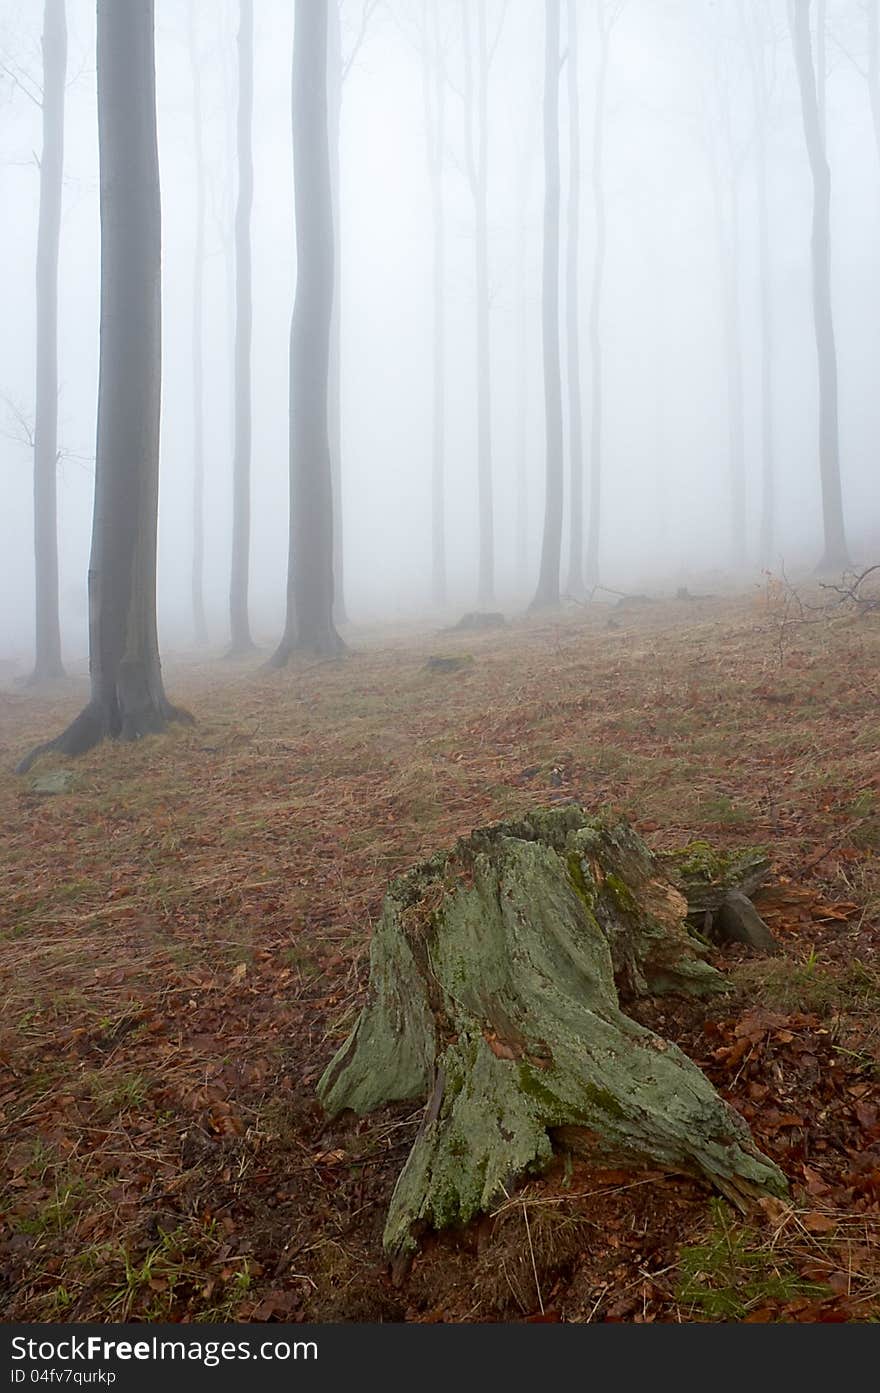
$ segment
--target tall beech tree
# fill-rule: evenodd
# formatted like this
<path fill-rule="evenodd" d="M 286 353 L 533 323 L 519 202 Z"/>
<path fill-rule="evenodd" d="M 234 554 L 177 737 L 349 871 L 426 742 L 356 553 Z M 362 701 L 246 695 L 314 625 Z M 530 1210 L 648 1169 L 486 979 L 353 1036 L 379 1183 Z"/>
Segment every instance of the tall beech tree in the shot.
<path fill-rule="evenodd" d="M 34 438 L 35 661 L 31 682 L 38 683 L 65 675 L 61 655 L 57 526 L 58 390 L 58 271 L 64 149 L 64 106 L 67 54 L 65 0 L 45 0 L 42 42 L 43 63 L 42 136 L 36 278 L 36 368 Z"/>
<path fill-rule="evenodd" d="M 714 214 L 720 290 L 720 304 L 727 414 L 727 507 L 730 563 L 734 571 L 742 570 L 746 557 L 746 489 L 744 363 L 740 307 L 741 258 L 740 199 L 741 157 L 734 138 L 730 77 L 726 52 L 719 54 L 712 77 L 712 111 L 706 113 L 706 144 Z"/>
<path fill-rule="evenodd" d="M 591 590 L 598 584 L 600 571 L 603 420 L 604 394 L 601 319 L 607 243 L 607 224 L 604 176 L 605 125 L 607 101 L 607 83 L 612 32 L 623 8 L 624 0 L 594 0 L 599 51 L 595 91 L 593 134 L 592 184 L 595 222 L 595 243 L 589 317 L 592 392 L 591 399 L 589 513 L 585 568 L 585 583 Z"/>
<path fill-rule="evenodd" d="M 337 654 L 345 648 L 334 626 L 333 501 L 328 423 L 328 382 L 334 279 L 334 250 L 327 96 L 327 6 L 310 0 L 296 0 L 292 77 L 292 113 L 297 262 L 297 277 L 290 341 L 290 516 L 286 623 L 284 633 L 270 664 L 283 667 L 293 650 Z"/>
<path fill-rule="evenodd" d="M 489 606 L 494 602 L 495 582 L 494 512 L 492 465 L 490 308 L 488 214 L 488 97 L 489 74 L 506 13 L 506 4 L 502 6 L 494 36 L 490 41 L 488 29 L 487 0 L 461 0 L 464 65 L 464 134 L 465 166 L 474 206 L 474 244 L 476 300 L 478 532 L 479 537 L 478 600 L 481 606 Z M 471 18 L 476 13 L 475 37 L 472 31 Z"/>
<path fill-rule="evenodd" d="M 868 0 L 867 7 L 868 50 L 867 61 L 867 82 L 877 154 L 880 160 L 880 0 Z"/>
<path fill-rule="evenodd" d="M 334 248 L 333 269 L 334 276 L 328 378 L 328 424 L 333 502 L 334 617 L 337 623 L 347 619 L 345 608 L 342 497 L 342 383 L 341 356 L 342 330 L 341 279 L 342 249 L 341 208 L 341 162 L 340 139 L 344 71 L 340 16 L 341 0 L 328 0 L 327 73 L 328 139 Z"/>
<path fill-rule="evenodd" d="M 577 22 L 578 0 L 568 0 L 567 13 L 568 30 L 567 77 L 569 132 L 569 170 L 566 293 L 566 325 L 570 485 L 569 516 L 570 527 L 567 590 L 574 597 L 584 593 L 583 559 L 583 460 L 580 349 L 580 303 L 579 280 L 580 228 L 580 117 L 578 31 Z"/>
<path fill-rule="evenodd" d="M 204 598 L 204 376 L 203 363 L 206 185 L 200 63 L 198 49 L 197 0 L 189 0 L 189 52 L 193 97 L 193 128 L 196 198 L 193 261 L 192 341 L 193 455 L 193 545 L 191 587 L 194 632 L 196 643 L 203 644 L 207 638 Z"/>
<path fill-rule="evenodd" d="M 161 216 L 156 125 L 153 0 L 121 5 L 118 0 L 97 0 L 97 69 L 101 228 L 101 288 L 99 385 L 94 513 L 89 575 L 90 701 L 63 734 L 32 751 L 17 768 L 24 773 L 39 754 L 51 750 L 78 755 L 107 737 L 131 740 L 163 730 L 169 720 L 186 715 L 168 702 L 162 680 L 156 624 L 156 572 L 161 362 Z"/>
<path fill-rule="evenodd" d="M 231 654 L 239 655 L 253 649 L 248 606 L 250 559 L 250 480 L 252 439 L 251 402 L 252 292 L 251 216 L 253 200 L 253 161 L 252 138 L 253 100 L 253 0 L 240 0 L 238 43 L 238 80 L 237 145 L 238 186 L 235 216 L 235 299 L 233 492 L 230 614 Z"/>
<path fill-rule="evenodd" d="M 343 245 L 341 207 L 341 120 L 345 80 L 367 35 L 370 20 L 378 5 L 378 0 L 362 0 L 359 25 L 348 52 L 343 54 L 341 16 L 345 0 L 329 0 L 328 14 L 327 59 L 328 136 L 334 244 L 334 281 L 330 341 L 328 392 L 328 421 L 333 499 L 334 620 L 338 623 L 346 623 L 343 484 L 342 377 L 342 249 Z"/>
<path fill-rule="evenodd" d="M 765 567 L 771 563 L 776 531 L 776 505 L 774 403 L 774 325 L 772 299 L 772 265 L 770 241 L 768 148 L 772 76 L 770 58 L 773 52 L 773 42 L 764 0 L 750 0 L 748 9 L 741 4 L 740 13 L 753 92 L 755 120 L 754 141 L 757 217 L 760 338 L 761 452 L 761 502 L 758 551 L 759 562 Z"/>
<path fill-rule="evenodd" d="M 806 147 L 811 170 L 814 196 L 811 245 L 814 318 L 819 382 L 819 456 L 824 536 L 824 549 L 818 570 L 825 571 L 841 569 L 850 563 L 845 531 L 839 456 L 838 379 L 830 278 L 830 231 L 831 175 L 823 136 L 812 51 L 810 27 L 811 0 L 793 0 L 790 17 Z"/>
<path fill-rule="evenodd" d="M 431 195 L 432 225 L 432 456 L 431 479 L 432 587 L 432 600 L 440 608 L 447 600 L 445 450 L 446 330 L 445 284 L 446 248 L 443 185 L 444 151 L 446 132 L 446 77 L 444 53 L 440 33 L 439 0 L 422 0 L 421 37 L 423 96 L 427 164 Z"/>
<path fill-rule="evenodd" d="M 546 450 L 545 512 L 538 586 L 531 607 L 537 609 L 558 606 L 560 595 L 560 570 L 563 506 L 562 399 L 559 332 L 560 158 L 559 143 L 560 0 L 547 0 L 545 11 L 545 50 L 543 128 L 545 193 L 544 199 L 542 278 L 542 323 Z"/>

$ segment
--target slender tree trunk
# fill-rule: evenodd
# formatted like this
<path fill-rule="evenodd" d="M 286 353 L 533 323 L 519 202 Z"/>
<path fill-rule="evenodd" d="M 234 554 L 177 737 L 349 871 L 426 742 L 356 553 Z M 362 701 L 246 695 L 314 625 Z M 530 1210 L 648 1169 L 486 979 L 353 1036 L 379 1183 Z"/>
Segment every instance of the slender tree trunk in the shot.
<path fill-rule="evenodd" d="M 745 448 L 743 366 L 739 297 L 739 199 L 729 127 L 729 113 L 725 108 L 724 115 L 726 160 L 723 171 L 719 167 L 716 151 L 711 151 L 710 168 L 712 181 L 718 253 L 725 366 L 727 391 L 730 558 L 733 569 L 738 572 L 744 564 L 746 516 L 745 495 Z M 730 185 L 725 198 L 725 177 Z M 723 93 L 721 100 L 726 103 L 727 97 Z"/>
<path fill-rule="evenodd" d="M 193 526 L 192 601 L 194 636 L 197 644 L 206 643 L 207 635 L 204 602 L 204 473 L 203 354 L 205 239 L 205 210 L 206 194 L 203 144 L 201 82 L 197 45 L 196 0 L 190 0 L 189 19 L 189 41 L 193 96 L 193 122 L 195 157 L 196 217 L 193 268 L 192 348 L 193 432 Z"/>
<path fill-rule="evenodd" d="M 333 258 L 333 225 L 327 105 L 327 6 L 310 0 L 296 0 L 292 79 L 292 113 L 297 264 L 297 278 L 290 347 L 290 536 L 286 625 L 283 637 L 271 661 L 274 666 L 284 666 L 293 649 L 333 655 L 345 649 L 333 622 L 333 503 L 328 418 L 328 384 L 334 275 Z"/>
<path fill-rule="evenodd" d="M 130 740 L 162 730 L 169 719 L 186 715 L 169 705 L 162 682 L 156 623 L 156 572 L 161 356 L 161 227 L 155 96 L 153 0 L 123 6 L 116 0 L 97 0 L 97 69 L 101 215 L 101 296 L 99 385 L 94 517 L 89 568 L 90 702 L 62 735 L 31 752 L 18 768 L 24 773 L 39 754 L 51 749 L 77 755 L 109 736 Z"/>
<path fill-rule="evenodd" d="M 610 38 L 604 0 L 595 0 L 599 39 L 599 60 L 596 86 L 593 143 L 593 166 L 592 177 L 596 233 L 589 324 L 592 377 L 591 405 L 589 517 L 585 569 L 585 584 L 591 590 L 597 586 L 600 574 L 599 557 L 601 534 L 603 410 L 604 404 L 603 363 L 601 332 L 601 313 L 607 238 L 604 181 L 604 135 Z"/>
<path fill-rule="evenodd" d="M 249 619 L 250 481 L 252 437 L 251 412 L 252 295 L 251 218 L 253 195 L 252 117 L 253 113 L 253 0 L 240 0 L 240 20 L 238 38 L 238 105 L 237 128 L 238 190 L 235 220 L 235 316 L 234 391 L 235 413 L 233 475 L 233 521 L 230 596 L 231 652 L 239 655 L 253 648 Z"/>
<path fill-rule="evenodd" d="M 830 281 L 830 219 L 831 177 L 821 130 L 810 36 L 810 0 L 794 0 L 792 31 L 806 144 L 813 180 L 814 198 L 812 238 L 813 297 L 819 380 L 819 455 L 824 527 L 824 550 L 819 569 L 824 571 L 841 569 L 849 564 L 843 512 L 839 456 L 838 400 L 837 366 Z"/>
<path fill-rule="evenodd" d="M 580 228 L 580 113 L 577 14 L 578 0 L 568 0 L 568 37 L 569 187 L 566 294 L 570 473 L 570 513 L 569 562 L 567 592 L 576 598 L 584 594 L 583 559 L 583 457 L 579 318 L 580 314 L 579 272 Z"/>
<path fill-rule="evenodd" d="M 64 103 L 67 51 L 65 0 L 45 0 L 42 44 L 43 64 L 42 143 L 36 281 L 37 322 L 36 331 L 36 376 L 34 456 L 35 649 L 35 663 L 31 681 L 37 683 L 65 675 L 61 656 L 57 528 L 58 309 L 58 269 L 64 149 Z"/>
<path fill-rule="evenodd" d="M 867 16 L 868 30 L 868 85 L 874 133 L 878 157 L 880 161 L 880 0 L 868 0 Z"/>
<path fill-rule="evenodd" d="M 757 23 L 747 24 L 745 9 L 740 10 L 744 33 L 744 39 L 752 80 L 755 111 L 755 156 L 758 252 L 761 376 L 761 503 L 758 552 L 760 565 L 766 568 L 771 564 L 776 532 L 775 503 L 774 391 L 774 333 L 771 290 L 772 272 L 770 245 L 767 148 L 770 100 L 766 62 L 766 36 L 763 25 L 764 0 L 752 0 L 752 14 Z"/>
<path fill-rule="evenodd" d="M 488 113 L 487 104 L 489 57 L 488 53 L 486 0 L 476 0 L 477 26 L 476 95 L 474 91 L 474 65 L 471 51 L 469 11 L 475 0 L 462 0 L 465 64 L 465 115 L 466 157 L 475 210 L 475 259 L 476 307 L 479 549 L 478 601 L 483 608 L 494 604 L 495 574 L 494 551 L 494 511 L 492 469 L 490 315 L 488 238 Z"/>
<path fill-rule="evenodd" d="M 827 60 L 826 56 L 827 40 L 827 0 L 817 0 L 816 23 L 816 87 L 819 124 L 823 146 L 827 147 L 827 123 L 826 119 L 827 103 Z"/>
<path fill-rule="evenodd" d="M 545 11 L 545 57 L 543 121 L 545 182 L 542 287 L 542 314 L 546 447 L 546 489 L 544 525 L 538 586 L 531 607 L 537 609 L 558 606 L 561 552 L 563 502 L 562 404 L 559 329 L 559 254 L 560 220 L 559 124 L 560 0 L 547 0 Z"/>
<path fill-rule="evenodd" d="M 771 563 L 776 531 L 775 501 L 774 401 L 774 337 L 771 287 L 772 283 L 769 225 L 766 129 L 767 112 L 765 107 L 759 113 L 759 129 L 757 139 L 757 193 L 761 344 L 761 440 L 762 474 L 759 552 L 761 564 L 766 567 Z"/>
<path fill-rule="evenodd" d="M 342 467 L 341 298 L 341 268 L 342 264 L 340 134 L 343 78 L 339 5 L 341 0 L 328 0 L 328 133 L 330 160 L 330 176 L 334 241 L 334 271 L 333 304 L 330 339 L 328 425 L 331 460 L 334 518 L 333 543 L 334 587 L 334 617 L 337 624 L 347 621 L 344 586 Z"/>
<path fill-rule="evenodd" d="M 431 479 L 432 557 L 432 596 L 434 605 L 441 609 L 447 602 L 447 577 L 445 523 L 445 381 L 446 359 L 445 336 L 445 222 L 443 200 L 443 171 L 445 136 L 445 77 L 439 23 L 438 0 L 422 0 L 423 53 L 423 91 L 428 172 L 431 191 L 432 219 L 432 303 L 433 323 L 432 346 L 432 466 Z"/>
<path fill-rule="evenodd" d="M 517 455 L 515 564 L 517 585 L 524 583 L 528 568 L 528 400 L 529 375 L 528 370 L 527 297 L 527 254 L 528 178 L 526 162 L 523 158 L 520 168 L 519 204 L 516 241 L 516 286 L 517 308 L 516 353 L 516 449 Z"/>

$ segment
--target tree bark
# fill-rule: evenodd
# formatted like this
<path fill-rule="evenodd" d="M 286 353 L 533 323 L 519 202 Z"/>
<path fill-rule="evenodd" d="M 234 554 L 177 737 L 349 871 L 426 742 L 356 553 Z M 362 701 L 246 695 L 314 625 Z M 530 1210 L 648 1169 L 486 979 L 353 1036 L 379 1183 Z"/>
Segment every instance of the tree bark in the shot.
<path fill-rule="evenodd" d="M 193 439 L 193 552 L 191 585 L 194 635 L 196 643 L 200 645 L 208 641 L 204 603 L 204 442 L 203 333 L 204 327 L 205 207 L 206 201 L 201 90 L 201 78 L 197 47 L 196 0 L 190 0 L 189 19 L 189 48 L 193 94 L 193 127 L 195 159 L 196 217 L 193 262 L 192 343 Z"/>
<path fill-rule="evenodd" d="M 235 260 L 234 437 L 232 547 L 230 593 L 231 653 L 240 654 L 253 649 L 249 618 L 250 522 L 250 480 L 252 439 L 251 406 L 252 294 L 251 221 L 253 197 L 252 119 L 253 115 L 253 0 L 240 0 L 240 17 L 238 39 L 238 94 L 237 139 L 238 187 L 235 221 Z"/>
<path fill-rule="evenodd" d="M 868 0 L 867 14 L 868 34 L 868 85 L 873 127 L 878 158 L 880 161 L 880 0 Z"/>
<path fill-rule="evenodd" d="M 599 60 L 596 84 L 593 142 L 593 163 L 592 178 L 596 234 L 589 322 L 592 380 L 591 404 L 589 519 L 586 551 L 585 584 L 591 590 L 599 584 L 600 563 L 602 492 L 602 447 L 604 395 L 601 314 L 607 239 L 604 180 L 604 135 L 608 68 L 610 49 L 610 28 L 604 0 L 595 0 L 599 42 Z"/>
<path fill-rule="evenodd" d="M 538 586 L 531 606 L 532 610 L 559 606 L 559 597 L 563 501 L 562 410 L 559 329 L 559 244 L 560 222 L 559 123 L 560 0 L 547 0 L 545 12 L 545 59 L 543 116 L 545 189 L 544 208 L 542 284 L 542 316 L 546 449 L 546 481 L 544 525 Z"/>
<path fill-rule="evenodd" d="M 328 139 L 330 163 L 330 181 L 334 242 L 334 272 L 328 386 L 328 424 L 333 502 L 334 620 L 338 623 L 346 622 L 345 584 L 343 539 L 344 529 L 342 492 L 342 382 L 341 377 L 342 289 L 341 171 L 340 160 L 340 135 L 343 80 L 339 0 L 328 0 L 328 61 L 327 78 L 328 100 Z"/>
<path fill-rule="evenodd" d="M 333 226 L 327 106 L 327 7 L 309 0 L 296 0 L 292 77 L 292 113 L 297 260 L 297 279 L 290 340 L 290 519 L 286 630 L 270 664 L 283 667 L 294 649 L 321 654 L 338 654 L 345 648 L 334 626 L 333 535 L 333 503 L 328 418 L 328 382 L 334 275 Z"/>
<path fill-rule="evenodd" d="M 64 104 L 67 52 L 67 36 L 64 0 L 45 0 L 42 43 L 43 61 L 42 143 L 36 277 L 37 318 L 34 449 L 35 654 L 35 662 L 31 682 L 38 683 L 65 675 L 61 655 L 57 526 L 58 312 L 58 270 L 64 151 Z"/>
<path fill-rule="evenodd" d="M 440 609 L 447 602 L 447 576 L 445 510 L 445 396 L 446 392 L 445 301 L 445 222 L 443 196 L 443 177 L 445 134 L 446 83 L 440 33 L 438 0 L 422 0 L 422 70 L 427 162 L 431 194 L 432 220 L 432 457 L 431 480 L 432 602 Z"/>
<path fill-rule="evenodd" d="M 569 184 L 566 294 L 566 324 L 568 376 L 570 483 L 569 519 L 570 523 L 567 592 L 577 598 L 584 594 L 583 553 L 583 455 L 579 319 L 580 315 L 579 271 L 580 232 L 580 133 L 579 66 L 577 16 L 578 0 L 568 0 L 568 36 L 567 73 L 569 120 Z"/>
<path fill-rule="evenodd" d="M 839 570 L 850 564 L 844 524 L 839 454 L 837 365 L 830 280 L 830 222 L 831 176 L 821 129 L 810 35 L 810 0 L 794 0 L 792 15 L 793 45 L 799 85 L 806 146 L 812 174 L 814 195 L 812 234 L 813 299 L 819 385 L 819 453 L 824 535 L 824 550 L 819 571 Z"/>
<path fill-rule="evenodd" d="M 546 1166 L 556 1150 L 575 1150 L 613 1164 L 649 1163 L 704 1178 L 736 1203 L 761 1191 L 785 1192 L 785 1178 L 757 1149 L 742 1118 L 721 1100 L 700 1070 L 677 1048 L 634 1022 L 620 1007 L 628 995 L 724 992 L 727 983 L 702 960 L 702 951 L 685 929 L 686 900 L 665 877 L 647 847 L 625 822 L 592 818 L 570 806 L 536 812 L 519 822 L 482 829 L 391 884 L 371 947 L 369 995 L 357 1025 L 319 1080 L 319 1097 L 331 1116 L 350 1108 L 360 1116 L 387 1102 L 428 1099 L 422 1125 L 392 1196 L 383 1239 L 390 1256 L 412 1252 L 422 1227 L 465 1223 L 507 1194 L 522 1177 Z"/>
<path fill-rule="evenodd" d="M 170 719 L 189 716 L 169 705 L 162 682 L 156 623 L 156 578 L 161 360 L 161 219 L 156 128 L 153 0 L 122 6 L 115 0 L 97 0 L 97 67 L 101 221 L 101 294 L 99 386 L 94 516 L 89 570 L 90 702 L 61 736 L 33 750 L 17 768 L 25 773 L 37 756 L 49 750 L 78 755 L 108 736 L 130 741 L 164 729 Z"/>
<path fill-rule="evenodd" d="M 464 93 L 466 165 L 475 208 L 475 241 L 477 400 L 479 544 L 478 603 L 485 608 L 493 606 L 495 585 L 493 480 L 492 475 L 490 311 L 488 231 L 488 81 L 489 65 L 486 0 L 476 0 L 477 29 L 475 85 L 469 16 L 474 0 L 462 0 L 465 70 Z"/>
<path fill-rule="evenodd" d="M 527 576 L 528 562 L 528 413 L 529 391 L 527 312 L 527 238 L 528 216 L 528 163 L 524 155 L 520 160 L 518 214 L 516 241 L 516 278 L 517 316 L 516 345 L 516 490 L 515 573 L 518 584 L 522 584 Z"/>
<path fill-rule="evenodd" d="M 735 571 L 743 569 L 746 553 L 746 501 L 743 360 L 740 321 L 740 254 L 738 176 L 735 164 L 730 123 L 729 94 L 723 87 L 719 94 L 724 155 L 723 170 L 719 165 L 718 154 L 714 148 L 709 152 L 716 225 L 727 396 L 728 433 L 728 507 L 731 565 Z"/>
<path fill-rule="evenodd" d="M 761 504 L 759 531 L 759 562 L 765 568 L 771 564 L 776 532 L 774 413 L 774 331 L 771 286 L 772 274 L 770 243 L 767 146 L 770 100 L 766 63 L 766 37 L 763 25 L 764 5 L 753 6 L 753 16 L 762 16 L 745 37 L 753 87 L 756 127 L 755 141 L 761 360 Z"/>

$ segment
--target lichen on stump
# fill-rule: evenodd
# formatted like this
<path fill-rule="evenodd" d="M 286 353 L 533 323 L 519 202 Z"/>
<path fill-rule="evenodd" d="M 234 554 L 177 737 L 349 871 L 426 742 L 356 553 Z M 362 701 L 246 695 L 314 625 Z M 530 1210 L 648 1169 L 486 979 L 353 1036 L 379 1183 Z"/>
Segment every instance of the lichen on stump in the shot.
<path fill-rule="evenodd" d="M 756 1149 L 744 1121 L 722 1101 L 700 1070 L 680 1050 L 623 1014 L 618 993 L 707 992 L 726 986 L 685 929 L 686 902 L 662 874 L 649 850 L 626 822 L 594 818 L 572 805 L 538 812 L 517 823 L 484 828 L 391 884 L 372 944 L 369 998 L 354 1029 L 319 1081 L 319 1095 L 329 1115 L 350 1109 L 361 1116 L 390 1101 L 428 1099 L 422 1126 L 393 1193 L 383 1242 L 392 1257 L 413 1250 L 420 1229 L 466 1222 L 508 1192 L 517 1179 L 546 1167 L 556 1147 L 570 1146 L 619 1162 L 645 1162 L 707 1179 L 731 1199 L 786 1188 L 782 1174 Z"/>
<path fill-rule="evenodd" d="M 762 847 L 747 847 L 722 853 L 704 841 L 694 841 L 681 848 L 664 853 L 661 859 L 666 873 L 686 898 L 688 921 L 706 938 L 719 942 L 739 942 L 769 953 L 778 952 L 778 945 L 752 902 L 752 897 L 769 876 L 771 865 L 767 852 Z"/>

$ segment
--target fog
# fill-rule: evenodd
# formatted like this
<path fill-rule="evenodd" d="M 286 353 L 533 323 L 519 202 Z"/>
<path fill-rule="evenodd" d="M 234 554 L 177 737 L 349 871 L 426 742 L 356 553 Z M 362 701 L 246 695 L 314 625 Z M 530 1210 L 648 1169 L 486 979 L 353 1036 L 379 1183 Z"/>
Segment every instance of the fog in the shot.
<path fill-rule="evenodd" d="M 755 108 L 743 19 L 755 13 L 752 0 L 625 0 L 609 40 L 603 167 L 607 238 L 600 318 L 603 376 L 600 584 L 618 590 L 756 584 L 763 568 L 811 569 L 823 552 L 811 250 L 813 190 L 785 0 L 762 0 L 770 88 L 767 134 L 775 529 L 769 557 L 759 555 L 761 492 L 761 336 Z M 476 608 L 478 548 L 474 207 L 464 155 L 462 7 L 458 0 L 340 0 L 345 75 L 341 115 L 342 506 L 347 614 L 354 625 L 432 615 L 432 219 L 423 82 L 424 15 L 436 3 L 446 68 L 442 185 L 445 238 L 445 504 L 449 615 Z M 232 495 L 235 147 L 237 0 L 156 0 L 156 60 L 163 247 L 162 405 L 158 568 L 161 646 L 171 653 L 192 646 L 193 438 L 192 332 L 196 191 L 189 5 L 194 4 L 207 198 L 204 317 L 205 591 L 210 644 L 227 642 Z M 495 46 L 487 84 L 492 463 L 497 608 L 524 610 L 535 591 L 544 521 L 545 437 L 541 312 L 543 213 L 542 123 L 544 7 L 535 0 L 487 0 L 488 33 Z M 867 81 L 869 29 L 863 0 L 830 0 L 827 11 L 825 128 L 831 177 L 831 282 L 839 384 L 840 468 L 847 537 L 852 560 L 879 560 L 880 164 Z M 283 629 L 287 574 L 289 333 L 296 277 L 290 87 L 294 5 L 287 0 L 255 0 L 253 391 L 251 614 L 255 638 L 269 646 Z M 28 438 L 34 413 L 35 265 L 39 180 L 42 3 L 0 0 L 0 280 L 0 482 L 0 653 L 27 668 L 33 649 L 33 457 Z M 59 580 L 64 658 L 80 662 L 89 651 L 86 586 L 92 518 L 98 363 L 100 244 L 94 0 L 67 0 L 69 44 L 59 282 Z M 579 319 L 586 478 L 590 475 L 591 363 L 589 323 L 596 236 L 593 172 L 598 35 L 594 0 L 579 0 L 581 173 Z M 730 399 L 723 288 L 738 244 L 735 308 L 742 351 L 745 500 L 744 561 L 738 562 L 730 504 Z M 564 70 L 560 78 L 561 264 L 564 306 L 568 172 L 568 113 Z M 517 556 L 518 461 L 525 458 L 526 559 Z M 569 527 L 563 526 L 563 581 Z"/>

